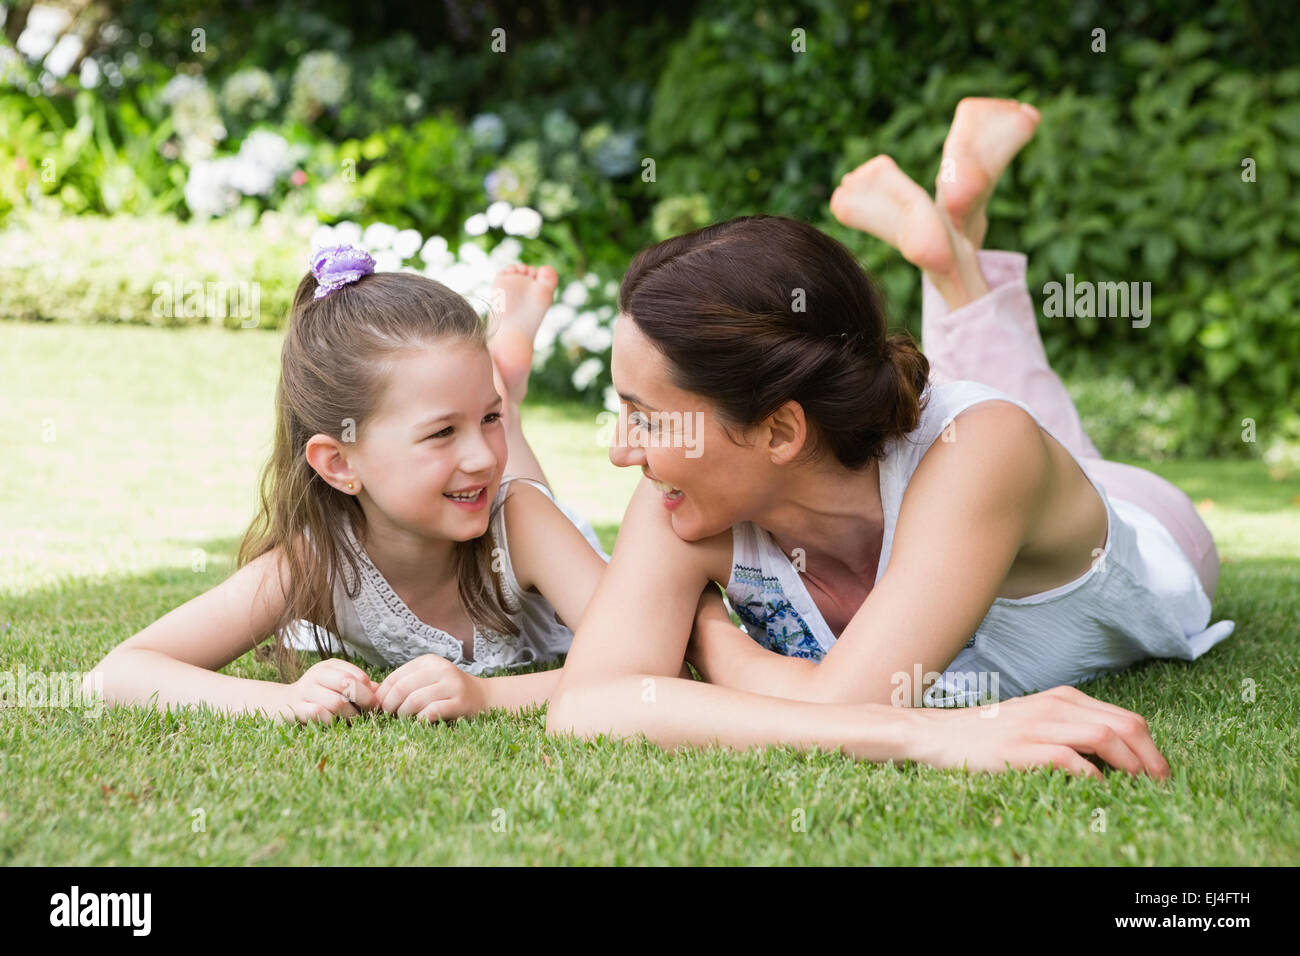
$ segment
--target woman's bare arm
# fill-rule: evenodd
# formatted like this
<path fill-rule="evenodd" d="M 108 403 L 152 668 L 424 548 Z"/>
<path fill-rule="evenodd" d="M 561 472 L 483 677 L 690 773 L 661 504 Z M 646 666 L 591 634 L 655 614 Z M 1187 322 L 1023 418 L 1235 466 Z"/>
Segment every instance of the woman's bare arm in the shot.
<path fill-rule="evenodd" d="M 818 663 L 784 657 L 752 643 L 746 647 L 720 607 L 708 610 L 692 635 L 692 645 L 710 682 L 809 702 L 893 703 L 901 682 L 909 688 L 915 674 L 937 673 L 949 664 L 983 619 L 1043 506 L 1049 459 L 1037 425 L 1022 409 L 1004 402 L 989 402 L 960 415 L 962 443 L 934 443 L 914 473 L 902 503 L 888 568 L 827 655 Z M 901 694 L 905 706 L 915 701 L 914 692 Z"/>
<path fill-rule="evenodd" d="M 808 681 L 818 666 L 814 661 L 782 655 L 762 647 L 745 631 L 734 624 L 728 614 L 718 587 L 711 583 L 701 596 L 685 656 L 706 681 L 721 686 L 771 696 L 798 698 L 793 691 Z"/>
<path fill-rule="evenodd" d="M 904 707 L 913 703 L 920 688 L 898 696 L 900 682 L 909 687 L 916 674 L 940 673 L 955 657 L 983 620 L 1047 500 L 1050 461 L 1037 424 L 1022 409 L 1004 402 L 992 402 L 960 414 L 959 441 L 933 443 L 911 478 L 900 510 L 889 565 L 872 592 L 810 676 L 791 690 L 801 699 L 835 702 L 888 703 L 901 696 Z"/>
<path fill-rule="evenodd" d="M 632 497 L 611 562 L 580 624 L 547 713 L 547 732 L 628 737 L 642 735 L 662 747 L 717 744 L 737 748 L 774 744 L 844 750 L 859 758 L 876 761 L 914 759 L 935 765 L 989 770 L 1049 765 L 1099 777 L 1097 769 L 1080 755 L 1092 752 L 1127 772 L 1166 776 L 1168 769 L 1140 716 L 1087 697 L 1072 688 L 1062 688 L 996 706 L 952 711 L 906 710 L 885 705 L 817 703 L 770 697 L 677 678 L 701 594 L 717 557 L 717 542 L 686 543 L 678 539 L 659 503 L 660 495 L 643 480 Z"/>

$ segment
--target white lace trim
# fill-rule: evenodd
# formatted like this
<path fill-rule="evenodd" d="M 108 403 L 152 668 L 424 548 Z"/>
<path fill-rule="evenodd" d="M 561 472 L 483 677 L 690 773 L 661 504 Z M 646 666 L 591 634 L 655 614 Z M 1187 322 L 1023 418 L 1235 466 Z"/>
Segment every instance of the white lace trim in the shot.
<path fill-rule="evenodd" d="M 527 663 L 531 658 L 521 636 L 504 635 L 492 629 L 475 625 L 473 640 L 473 660 L 466 660 L 461 642 L 447 632 L 424 622 L 412 612 L 373 563 L 350 529 L 345 524 L 345 535 L 357 557 L 361 580 L 353 603 L 365 636 L 376 652 L 390 666 L 397 666 L 425 653 L 434 653 L 451 661 L 466 672 L 476 675 L 485 670 Z M 507 603 L 518 607 L 518 602 L 507 586 Z M 350 576 L 350 568 L 345 564 L 343 570 L 346 579 Z M 355 582 L 348 580 L 348 591 L 354 590 Z"/>

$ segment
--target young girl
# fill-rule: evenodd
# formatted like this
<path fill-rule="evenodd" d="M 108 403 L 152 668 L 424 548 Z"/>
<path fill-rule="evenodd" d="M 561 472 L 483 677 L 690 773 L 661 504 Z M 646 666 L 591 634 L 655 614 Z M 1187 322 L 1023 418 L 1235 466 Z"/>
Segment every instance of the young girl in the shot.
<path fill-rule="evenodd" d="M 558 282 L 554 269 L 508 266 L 495 281 L 499 323 L 491 337 L 467 300 L 429 278 L 405 273 L 374 273 L 370 255 L 348 246 L 319 251 L 297 291 L 283 348 L 273 453 L 263 476 L 261 510 L 243 540 L 236 573 L 120 644 L 98 666 L 107 702 L 204 703 L 232 712 L 256 712 L 301 720 L 329 720 L 375 707 L 402 716 L 449 720 L 497 706 L 511 708 L 546 701 L 559 671 L 483 679 L 484 671 L 553 659 L 567 650 L 576 624 L 606 561 L 591 526 L 556 504 L 521 429 L 519 407 L 527 386 L 534 335 Z M 312 647 L 326 656 L 291 683 L 250 680 L 213 673 L 273 633 L 282 675 L 296 671 L 295 647 Z M 331 655 L 341 650 L 395 670 L 378 685 L 358 666 Z M 514 477 L 502 477 L 508 456 Z"/>

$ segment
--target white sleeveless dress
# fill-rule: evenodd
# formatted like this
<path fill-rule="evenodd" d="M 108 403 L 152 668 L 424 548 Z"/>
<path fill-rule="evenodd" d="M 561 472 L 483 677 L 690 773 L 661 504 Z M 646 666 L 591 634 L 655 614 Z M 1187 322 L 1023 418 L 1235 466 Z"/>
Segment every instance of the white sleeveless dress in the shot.
<path fill-rule="evenodd" d="M 405 605 L 347 527 L 344 533 L 358 557 L 360 580 L 355 582 L 346 563 L 334 591 L 334 608 L 340 633 L 323 632 L 331 651 L 361 658 L 378 667 L 397 667 L 416 657 L 432 653 L 448 659 L 460 669 L 474 676 L 537 662 L 547 662 L 568 651 L 574 635 L 558 618 L 554 609 L 542 595 L 520 589 L 510 558 L 503 503 L 508 485 L 517 480 L 534 484 L 555 502 L 552 492 L 544 484 L 516 476 L 504 479 L 493 502 L 489 530 L 501 555 L 500 577 L 505 595 L 505 610 L 520 631 L 513 637 L 482 626 L 475 626 L 472 661 L 465 658 L 461 642 L 448 633 L 421 620 Z M 301 620 L 292 625 L 285 642 L 298 650 L 316 651 L 312 624 Z M 598 555 L 609 561 L 590 523 L 557 501 L 557 506 L 582 533 Z"/>
<path fill-rule="evenodd" d="M 1151 513 L 1131 502 L 1109 499 L 1102 484 L 1088 476 L 1108 510 L 1108 536 L 1103 552 L 1084 575 L 1059 587 L 1023 598 L 996 598 L 976 631 L 922 699 L 926 706 L 966 706 L 1081 682 L 1147 658 L 1195 659 L 1232 632 L 1235 622 L 1226 619 L 1210 626 L 1210 602 L 1193 567 L 1169 533 Z M 733 566 L 725 593 L 749 635 L 761 646 L 789 656 L 820 660 L 837 641 L 791 562 L 766 531 L 748 522 L 733 527 Z M 987 400 L 1009 401 L 1038 419 L 1028 406 L 989 386 L 970 380 L 927 386 L 928 401 L 916 430 L 889 443 L 880 465 L 880 489 L 884 515 L 883 542 L 875 580 L 879 582 L 888 565 L 900 506 L 908 482 L 927 450 L 961 411 Z"/>

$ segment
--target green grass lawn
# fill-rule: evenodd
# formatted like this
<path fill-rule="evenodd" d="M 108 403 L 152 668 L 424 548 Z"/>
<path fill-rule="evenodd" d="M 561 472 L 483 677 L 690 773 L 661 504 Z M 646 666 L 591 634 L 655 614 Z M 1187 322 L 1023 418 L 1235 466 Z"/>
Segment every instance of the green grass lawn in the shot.
<path fill-rule="evenodd" d="M 1103 784 L 1039 771 L 988 778 L 922 768 L 868 765 L 831 752 L 698 750 L 666 753 L 644 742 L 579 742 L 545 736 L 543 711 L 435 726 L 369 715 L 348 725 L 290 726 L 190 712 L 9 708 L 0 713 L 0 864 L 740 863 L 1293 864 L 1300 862 L 1297 804 L 1300 647 L 1300 486 L 1270 479 L 1261 464 L 1189 461 L 1153 467 L 1200 501 L 1225 560 L 1214 617 L 1236 619 L 1237 632 L 1196 664 L 1157 661 L 1085 686 L 1090 693 L 1145 714 L 1173 773 L 1165 785 L 1112 773 Z M 234 548 L 251 513 L 256 475 L 268 449 L 279 340 L 276 334 L 0 324 L 0 423 L 8 439 L 0 500 L 0 672 L 88 670 L 113 645 L 231 573 Z M 527 427 L 558 495 L 592 519 L 608 548 L 637 475 L 613 468 L 597 443 L 595 409 L 539 404 L 528 410 Z M 228 669 L 244 676 L 272 676 L 250 653 Z"/>

